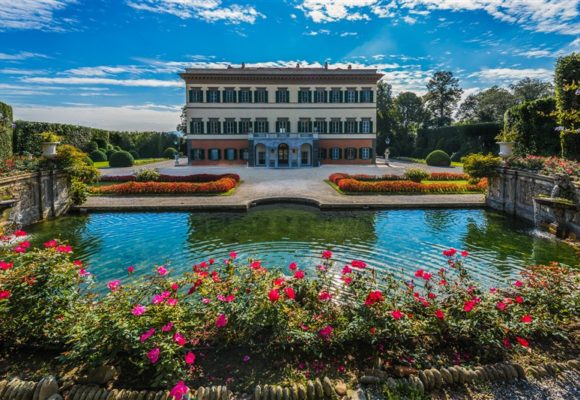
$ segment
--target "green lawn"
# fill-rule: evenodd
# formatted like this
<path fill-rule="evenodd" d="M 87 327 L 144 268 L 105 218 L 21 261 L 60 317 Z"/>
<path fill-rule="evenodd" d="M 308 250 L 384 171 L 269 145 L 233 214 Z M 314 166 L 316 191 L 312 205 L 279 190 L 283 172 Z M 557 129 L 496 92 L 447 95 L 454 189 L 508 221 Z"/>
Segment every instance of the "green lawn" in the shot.
<path fill-rule="evenodd" d="M 135 166 L 139 166 L 163 161 L 167 161 L 169 159 L 161 158 L 150 158 L 146 159 L 141 159 L 135 160 L 134 165 Z M 102 162 L 96 162 L 94 163 L 95 167 L 99 168 L 100 169 L 109 168 L 109 163 L 108 161 L 104 161 Z"/>
<path fill-rule="evenodd" d="M 423 164 L 427 164 L 426 163 L 425 159 L 421 159 L 409 157 L 394 157 L 393 159 L 398 160 L 412 162 Z M 463 167 L 463 164 L 460 162 L 453 162 L 452 160 L 451 165 L 453 167 Z"/>

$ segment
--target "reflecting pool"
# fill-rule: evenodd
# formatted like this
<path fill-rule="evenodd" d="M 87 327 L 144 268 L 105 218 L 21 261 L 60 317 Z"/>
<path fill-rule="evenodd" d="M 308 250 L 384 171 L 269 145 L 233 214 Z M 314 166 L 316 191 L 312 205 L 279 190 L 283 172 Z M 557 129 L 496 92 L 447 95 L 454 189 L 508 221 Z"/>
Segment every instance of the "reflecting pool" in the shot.
<path fill-rule="evenodd" d="M 212 258 L 219 260 L 226 259 L 230 251 L 236 251 L 242 259 L 250 257 L 262 260 L 266 266 L 286 268 L 291 261 L 308 270 L 315 267 L 323 250 L 330 249 L 341 266 L 353 259 L 361 259 L 382 271 L 391 271 L 404 278 L 410 278 L 417 268 L 435 271 L 446 264 L 441 250 L 452 247 L 469 251 L 468 266 L 477 278 L 490 286 L 513 279 L 524 266 L 557 261 L 570 265 L 577 265 L 578 261 L 572 249 L 564 243 L 534 234 L 532 224 L 484 209 L 449 209 L 322 212 L 314 208 L 290 205 L 256 207 L 245 213 L 98 213 L 87 215 L 72 215 L 32 226 L 28 230 L 32 235 L 31 243 L 39 245 L 52 238 L 64 239 L 74 246 L 76 256 L 89 264 L 89 270 L 101 281 L 126 277 L 126 267 L 134 265 L 138 274 L 149 273 L 153 266 L 167 263 L 175 271 L 189 270 L 193 264 Z"/>

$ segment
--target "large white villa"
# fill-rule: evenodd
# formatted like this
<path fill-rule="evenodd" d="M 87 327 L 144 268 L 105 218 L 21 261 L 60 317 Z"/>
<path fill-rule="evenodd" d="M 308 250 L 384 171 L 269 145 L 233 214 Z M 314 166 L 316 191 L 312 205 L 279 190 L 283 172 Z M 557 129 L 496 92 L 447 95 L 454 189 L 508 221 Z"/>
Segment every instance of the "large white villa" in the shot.
<path fill-rule="evenodd" d="M 376 83 L 382 76 L 374 69 L 354 69 L 302 68 L 298 65 L 294 68 L 249 68 L 242 64 L 240 68 L 214 69 L 188 69 L 180 75 L 186 85 L 187 142 L 189 162 L 194 165 L 240 164 L 271 168 L 317 166 L 327 163 L 338 164 L 368 164 L 374 162 L 374 145 L 376 137 Z"/>

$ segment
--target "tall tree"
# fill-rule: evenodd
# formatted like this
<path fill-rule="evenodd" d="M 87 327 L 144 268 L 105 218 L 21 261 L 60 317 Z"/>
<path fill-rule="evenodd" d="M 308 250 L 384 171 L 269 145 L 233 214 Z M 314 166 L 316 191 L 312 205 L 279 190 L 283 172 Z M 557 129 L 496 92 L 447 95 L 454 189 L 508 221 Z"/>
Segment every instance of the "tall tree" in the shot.
<path fill-rule="evenodd" d="M 395 121 L 393 115 L 393 107 L 392 86 L 384 81 L 379 81 L 377 89 L 377 131 L 378 135 L 376 148 L 377 154 L 382 154 L 386 148 L 385 139 L 392 134 L 395 126 Z"/>
<path fill-rule="evenodd" d="M 413 92 L 401 92 L 395 99 L 393 105 L 393 113 L 396 124 L 394 131 L 393 141 L 392 146 L 394 155 L 412 155 L 417 130 L 421 127 L 427 115 L 424 108 L 423 100 Z"/>
<path fill-rule="evenodd" d="M 532 79 L 527 77 L 514 84 L 510 84 L 510 88 L 513 92 L 514 96 L 517 98 L 518 102 L 532 101 L 543 97 L 552 96 L 554 93 L 554 89 L 553 85 L 549 82 L 542 81 L 538 79 Z"/>
<path fill-rule="evenodd" d="M 504 113 L 507 109 L 516 104 L 516 98 L 508 90 L 497 86 L 495 86 L 475 94 L 469 95 L 460 106 L 456 117 L 463 122 L 502 122 Z"/>
<path fill-rule="evenodd" d="M 458 79 L 453 77 L 452 71 L 437 71 L 427 84 L 427 92 L 424 97 L 427 108 L 433 115 L 433 124 L 438 127 L 448 125 L 452 122 L 452 114 L 463 92 L 459 85 Z"/>

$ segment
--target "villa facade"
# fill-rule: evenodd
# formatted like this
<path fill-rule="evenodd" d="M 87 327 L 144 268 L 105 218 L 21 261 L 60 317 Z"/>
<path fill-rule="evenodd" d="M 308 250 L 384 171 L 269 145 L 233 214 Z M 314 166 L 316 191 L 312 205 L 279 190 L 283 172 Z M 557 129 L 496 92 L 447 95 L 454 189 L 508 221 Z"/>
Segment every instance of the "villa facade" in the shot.
<path fill-rule="evenodd" d="M 186 85 L 186 98 L 185 113 L 187 121 L 187 146 L 189 162 L 194 165 L 246 165 L 258 167 L 287 168 L 318 166 L 322 164 L 369 164 L 375 161 L 376 119 L 376 83 L 382 76 L 374 69 L 353 69 L 303 68 L 249 68 L 243 65 L 239 68 L 215 69 L 188 69 L 180 75 Z"/>

